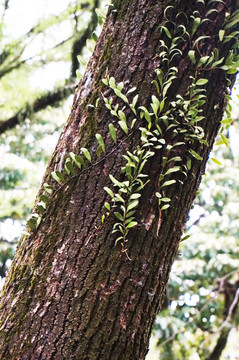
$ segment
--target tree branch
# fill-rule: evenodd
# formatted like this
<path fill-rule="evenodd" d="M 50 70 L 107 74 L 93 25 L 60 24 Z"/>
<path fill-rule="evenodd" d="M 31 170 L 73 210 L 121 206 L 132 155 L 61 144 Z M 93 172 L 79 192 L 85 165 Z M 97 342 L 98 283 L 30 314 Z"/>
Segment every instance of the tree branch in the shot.
<path fill-rule="evenodd" d="M 220 279 L 219 286 L 219 290 L 217 291 L 224 293 L 225 299 L 225 308 L 226 318 L 221 325 L 217 330 L 216 333 L 220 333 L 220 335 L 214 348 L 212 352 L 208 357 L 207 360 L 219 360 L 221 355 L 227 344 L 229 334 L 231 330 L 232 326 L 229 322 L 232 319 L 239 301 L 239 289 L 235 290 L 231 289 L 230 283 L 228 283 L 227 278 L 228 277 L 224 277 Z M 231 302 L 230 303 L 231 295 L 233 295 L 233 301 Z M 238 284 L 239 283 L 236 283 L 236 288 Z M 233 291 L 233 294 L 230 293 Z"/>
<path fill-rule="evenodd" d="M 23 65 L 37 57 L 44 55 L 59 47 L 63 45 L 67 42 L 71 40 L 73 36 L 71 36 L 61 41 L 55 45 L 51 48 L 44 51 L 40 54 L 38 53 L 28 58 L 21 60 L 17 61 L 20 57 L 20 55 L 13 60 L 10 64 L 0 71 L 0 78 L 1 78 L 9 73 L 14 70 L 16 70 L 22 66 Z M 4 59 L 5 54 L 3 52 L 0 56 L 0 64 L 1 62 L 1 56 Z M 40 59 L 38 62 L 38 63 L 42 63 L 44 61 Z M 50 62 L 49 60 L 48 63 Z M 37 64 L 36 62 L 35 65 Z"/>
<path fill-rule="evenodd" d="M 221 332 L 216 344 L 212 352 L 207 358 L 207 360 L 219 360 L 222 353 L 222 352 L 226 346 L 229 334 L 231 330 L 231 327 L 224 327 Z"/>
<path fill-rule="evenodd" d="M 81 32 L 73 44 L 72 48 L 71 59 L 71 64 L 72 62 L 71 69 L 71 77 L 75 77 L 76 71 L 79 67 L 79 62 L 77 58 L 78 55 L 80 55 L 86 43 L 86 40 L 91 36 L 93 31 L 94 31 L 98 24 L 98 18 L 96 13 L 95 10 L 99 5 L 99 0 L 95 0 L 93 5 L 92 12 L 91 20 L 86 28 L 83 33 Z"/>
<path fill-rule="evenodd" d="M 23 121 L 28 117 L 30 117 L 35 113 L 46 108 L 48 106 L 57 107 L 60 101 L 66 99 L 69 95 L 73 93 L 75 88 L 75 83 L 71 83 L 62 87 L 62 86 L 52 91 L 46 93 L 42 95 L 35 100 L 31 103 L 22 108 L 14 115 L 8 119 L 4 121 L 0 122 L 0 135 L 6 131 L 13 128 L 19 124 Z"/>
<path fill-rule="evenodd" d="M 2 237 L 0 237 L 0 243 L 6 243 L 10 245 L 14 245 L 17 244 L 18 241 L 10 241 Z"/>
<path fill-rule="evenodd" d="M 6 64 L 0 72 L 0 77 L 4 76 L 13 70 L 17 69 L 27 62 L 35 57 L 40 56 L 62 45 L 67 41 L 74 37 L 74 33 L 68 38 L 53 46 L 52 48 L 45 51 L 41 54 L 37 54 L 27 59 L 20 59 L 25 49 L 36 37 L 38 35 L 44 31 L 49 21 L 52 17 L 52 15 L 43 21 L 38 23 L 37 25 L 33 27 L 25 34 L 18 39 L 13 41 L 5 46 L 5 47 L 0 55 L 0 65 L 3 65 L 10 56 L 11 58 L 12 52 L 10 49 L 14 49 L 14 57 L 10 60 L 8 64 Z M 72 6 L 72 8 L 65 10 L 57 17 L 55 16 L 59 23 L 68 15 L 75 12 L 78 6 Z M 89 7 L 89 3 L 85 2 L 80 5 L 81 9 L 83 12 Z M 28 44 L 25 44 L 26 40 L 28 40 Z M 94 13 L 95 7 L 92 10 Z M 83 37 L 85 33 L 83 30 Z"/>
<path fill-rule="evenodd" d="M 83 49 L 86 44 L 86 40 L 90 37 L 93 31 L 96 27 L 98 23 L 97 14 L 96 16 L 95 10 L 99 4 L 99 0 L 95 0 L 94 5 L 92 9 L 92 18 L 87 27 L 74 42 L 72 46 L 72 53 L 71 78 L 72 82 L 68 85 L 59 88 L 51 92 L 46 93 L 40 96 L 35 100 L 31 103 L 27 104 L 22 108 L 14 115 L 8 119 L 4 121 L 0 122 L 0 135 L 6 131 L 13 128 L 19 124 L 23 121 L 28 117 L 31 117 L 35 113 L 42 110 L 48 106 L 53 106 L 57 107 L 60 101 L 65 99 L 74 92 L 75 85 L 74 80 L 76 76 L 76 70 L 78 69 L 79 65 L 77 58 L 78 55 L 80 55 Z M 16 63 L 11 70 L 19 67 L 29 59 L 27 59 L 16 65 Z M 66 41 L 62 41 L 64 42 L 56 45 L 58 46 L 62 45 Z M 69 39 L 66 39 L 67 42 Z"/>

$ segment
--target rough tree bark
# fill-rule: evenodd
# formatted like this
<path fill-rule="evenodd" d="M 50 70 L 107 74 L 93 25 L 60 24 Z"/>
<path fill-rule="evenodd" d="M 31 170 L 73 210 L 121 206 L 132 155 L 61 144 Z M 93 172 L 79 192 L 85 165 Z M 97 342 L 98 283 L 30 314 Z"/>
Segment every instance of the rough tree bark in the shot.
<path fill-rule="evenodd" d="M 1 305 L 1 347 L 0 351 L 1 359 L 66 359 L 89 360 L 144 359 L 147 353 L 149 339 L 155 317 L 160 308 L 167 283 L 171 266 L 176 254 L 187 215 L 197 191 L 209 152 L 219 128 L 224 108 L 227 83 L 225 71 L 218 69 L 202 72 L 204 78 L 208 77 L 207 92 L 207 101 L 203 108 L 206 119 L 202 124 L 209 147 L 195 142 L 191 147 L 203 157 L 203 161 L 192 160 L 192 167 L 184 181 L 170 187 L 166 194 L 172 199 L 170 209 L 162 213 L 161 226 L 157 235 L 159 215 L 156 194 L 163 150 L 150 159 L 147 169 L 150 181 L 142 195 L 137 216 L 138 226 L 131 230 L 127 247 L 131 261 L 122 253 L 120 243 L 116 247 L 111 230 L 116 219 L 112 216 L 96 231 L 101 221 L 104 204 L 109 198 L 102 188 L 109 183 L 109 173 L 120 179 L 123 155 L 140 141 L 137 131 L 127 138 L 119 129 L 117 135 L 123 142 L 113 152 L 108 126 L 113 120 L 101 99 L 96 110 L 90 107 L 103 92 L 105 96 L 113 96 L 112 92 L 101 83 L 106 71 L 118 81 L 124 81 L 126 89 L 136 86 L 139 93 L 139 104 L 148 106 L 154 89 L 152 81 L 155 77 L 155 69 L 161 66 L 161 59 L 159 55 L 159 40 L 166 35 L 160 33 L 159 26 L 163 21 L 163 10 L 171 2 L 160 0 L 115 0 L 109 11 L 105 25 L 83 79 L 76 91 L 72 111 L 44 176 L 44 181 L 50 182 L 50 173 L 63 167 L 65 156 L 71 151 L 79 153 L 82 146 L 90 149 L 94 163 L 96 146 L 95 133 L 100 132 L 105 140 L 107 152 L 112 152 L 96 165 L 90 167 L 60 189 L 49 203 L 40 227 L 27 238 L 21 241 L 4 286 Z M 236 6 L 234 0 L 225 0 L 225 4 L 212 1 L 172 1 L 176 14 L 186 13 L 192 27 L 192 15 L 197 9 L 203 18 L 212 7 L 218 10 L 209 13 L 211 21 L 205 21 L 198 29 L 196 37 L 210 36 L 196 45 L 197 57 L 210 54 L 217 47 L 221 56 L 227 57 L 232 42 L 222 44 L 218 38 L 218 32 L 222 28 L 226 12 L 232 13 Z M 168 96 L 167 105 L 175 99 L 175 93 L 184 94 L 196 69 L 187 55 L 193 43 L 189 40 L 181 43 L 182 55 L 175 58 L 179 73 Z"/>

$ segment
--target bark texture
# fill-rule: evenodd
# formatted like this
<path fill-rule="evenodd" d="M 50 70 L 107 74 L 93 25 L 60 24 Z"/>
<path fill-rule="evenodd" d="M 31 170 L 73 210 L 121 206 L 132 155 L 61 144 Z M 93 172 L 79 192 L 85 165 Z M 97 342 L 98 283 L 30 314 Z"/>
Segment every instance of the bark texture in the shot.
<path fill-rule="evenodd" d="M 123 164 L 122 155 L 138 143 L 140 138 L 136 132 L 127 137 L 119 130 L 117 136 L 125 141 L 113 150 L 107 125 L 113 120 L 101 99 L 97 110 L 90 107 L 103 91 L 104 96 L 113 96 L 112 92 L 104 87 L 101 81 L 107 71 L 119 81 L 124 81 L 126 88 L 137 86 L 140 105 L 148 105 L 153 91 L 152 81 L 155 77 L 154 70 L 160 66 L 159 43 L 161 36 L 159 26 L 163 20 L 163 11 L 169 2 L 161 0 L 115 0 L 109 12 L 105 25 L 84 77 L 79 86 L 75 95 L 72 111 L 45 174 L 44 181 L 50 182 L 50 171 L 62 169 L 65 158 L 70 151 L 79 153 L 82 146 L 90 149 L 94 163 L 96 146 L 95 133 L 99 132 L 105 140 L 107 152 L 111 154 L 94 166 L 90 167 L 58 191 L 49 204 L 40 227 L 29 237 L 21 241 L 4 286 L 1 305 L 0 359 L 26 359 L 129 360 L 143 360 L 147 354 L 149 339 L 154 320 L 160 308 L 172 263 L 175 257 L 187 215 L 197 191 L 209 152 L 219 127 L 223 111 L 227 80 L 223 70 L 209 71 L 202 75 L 209 79 L 207 87 L 207 102 L 204 107 L 205 120 L 203 125 L 209 146 L 193 145 L 203 158 L 202 162 L 195 160 L 187 177 L 183 182 L 171 187 L 166 194 L 172 198 L 170 209 L 162 214 L 162 222 L 158 237 L 156 233 L 159 215 L 155 196 L 162 159 L 160 150 L 150 161 L 147 168 L 150 180 L 142 195 L 137 217 L 139 226 L 131 231 L 128 246 L 131 262 L 121 251 L 120 245 L 115 247 L 114 237 L 111 233 L 115 220 L 113 216 L 97 231 L 103 212 L 104 202 L 110 200 L 102 188 L 109 183 L 109 174 L 120 178 L 120 169 Z M 222 27 L 226 11 L 232 12 L 236 8 L 233 0 L 225 0 L 226 6 L 221 3 L 210 3 L 219 11 L 212 13 L 212 22 L 205 22 L 196 36 L 210 36 L 210 40 L 198 44 L 198 51 L 203 55 L 210 54 L 215 47 L 219 48 L 221 56 L 227 56 L 231 43 L 224 45 L 218 43 L 218 32 Z M 191 47 L 190 40 L 182 45 L 183 55 L 174 59 L 180 72 L 167 101 L 173 101 L 177 93 L 184 94 L 194 70 L 187 54 Z M 173 1 L 177 13 L 186 12 L 188 17 L 198 8 L 204 15 L 207 10 L 201 10 L 202 2 L 191 1 L 189 6 L 188 1 Z"/>

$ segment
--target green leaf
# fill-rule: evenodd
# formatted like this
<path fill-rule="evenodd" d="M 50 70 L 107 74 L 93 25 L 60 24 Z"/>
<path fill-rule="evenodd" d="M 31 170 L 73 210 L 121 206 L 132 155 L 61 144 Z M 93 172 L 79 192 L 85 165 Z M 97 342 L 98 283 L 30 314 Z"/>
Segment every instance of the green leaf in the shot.
<path fill-rule="evenodd" d="M 109 194 L 111 198 L 114 198 L 114 194 L 112 190 L 110 188 L 106 187 L 104 187 L 104 190 Z"/>
<path fill-rule="evenodd" d="M 157 93 L 160 94 L 160 90 L 158 82 L 155 80 L 154 81 L 153 79 L 152 84 L 154 84 L 157 90 Z"/>
<path fill-rule="evenodd" d="M 207 62 L 210 57 L 211 56 L 204 56 L 200 58 L 198 64 L 197 63 L 197 68 L 201 66 Z"/>
<path fill-rule="evenodd" d="M 134 96 L 132 103 L 133 108 L 135 108 L 136 104 L 138 100 L 139 95 L 137 94 L 138 95 Z"/>
<path fill-rule="evenodd" d="M 123 212 L 125 214 L 126 213 L 126 209 L 124 205 L 121 205 L 120 208 Z"/>
<path fill-rule="evenodd" d="M 192 169 L 191 168 L 191 159 L 189 158 L 187 158 L 187 162 L 186 165 L 188 170 Z"/>
<path fill-rule="evenodd" d="M 93 31 L 92 36 L 92 38 L 96 43 L 98 39 L 98 36 L 95 31 L 94 33 Z"/>
<path fill-rule="evenodd" d="M 136 221 L 132 221 L 125 227 L 129 229 L 130 228 L 131 228 L 135 227 L 138 223 Z"/>
<path fill-rule="evenodd" d="M 167 159 L 167 163 L 170 162 L 174 161 L 175 162 L 182 161 L 182 158 L 178 156 L 171 158 L 168 160 Z"/>
<path fill-rule="evenodd" d="M 151 117 L 147 109 L 148 108 L 143 107 L 145 106 L 140 106 L 139 109 L 144 111 L 140 114 L 142 114 L 142 118 L 144 116 L 148 123 L 151 123 Z"/>
<path fill-rule="evenodd" d="M 119 220 L 122 221 L 124 221 L 123 216 L 118 212 L 114 212 L 115 217 Z"/>
<path fill-rule="evenodd" d="M 127 134 L 128 134 L 128 128 L 125 122 L 123 121 L 119 121 L 118 123 L 122 130 Z"/>
<path fill-rule="evenodd" d="M 72 159 L 77 166 L 77 167 L 81 169 L 82 166 L 85 166 L 84 160 L 79 156 L 73 153 L 73 152 L 69 152 L 71 153 L 69 154 Z"/>
<path fill-rule="evenodd" d="M 209 145 L 207 141 L 208 140 L 202 139 L 200 139 L 200 143 L 201 143 L 207 146 L 208 148 Z"/>
<path fill-rule="evenodd" d="M 232 67 L 226 72 L 229 74 L 234 74 L 238 72 L 238 71 L 237 67 Z"/>
<path fill-rule="evenodd" d="M 189 238 L 190 238 L 191 235 L 188 235 L 184 236 L 181 240 L 181 242 L 187 240 Z"/>
<path fill-rule="evenodd" d="M 204 85 L 208 83 L 208 79 L 202 78 L 200 79 L 196 82 L 196 85 L 200 86 L 198 85 Z"/>
<path fill-rule="evenodd" d="M 147 123 L 151 123 L 151 117 L 147 109 L 146 110 L 144 113 L 144 115 L 145 119 L 149 122 Z"/>
<path fill-rule="evenodd" d="M 126 103 L 128 104 L 129 103 L 128 99 L 125 95 L 121 93 L 119 97 Z"/>
<path fill-rule="evenodd" d="M 124 239 L 123 236 L 118 237 L 115 241 L 115 244 L 116 246 L 119 241 Z"/>
<path fill-rule="evenodd" d="M 214 8 L 212 9 L 211 9 L 207 11 L 205 16 L 207 17 L 215 12 L 218 14 L 218 10 Z M 211 1 L 209 1 L 208 5 L 213 2 L 220 2 L 224 3 L 224 1 L 222 0 L 223 1 L 219 0 L 214 0 L 216 1 L 213 0 Z"/>
<path fill-rule="evenodd" d="M 44 183 L 43 186 L 46 192 L 51 195 L 54 189 L 53 186 L 50 185 L 46 183 Z"/>
<path fill-rule="evenodd" d="M 131 123 L 131 127 L 130 125 L 131 129 L 133 129 L 134 126 L 137 120 L 138 119 L 134 118 Z"/>
<path fill-rule="evenodd" d="M 92 160 L 91 162 L 91 156 L 89 152 L 86 148 L 83 147 L 80 149 L 82 153 L 85 157 L 91 164 Z"/>
<path fill-rule="evenodd" d="M 175 142 L 177 143 L 173 144 L 172 148 L 175 147 L 185 145 L 185 142 Z"/>
<path fill-rule="evenodd" d="M 129 200 L 133 200 L 137 199 L 141 197 L 141 194 L 137 193 L 133 193 L 130 197 Z"/>
<path fill-rule="evenodd" d="M 108 79 L 106 78 L 104 79 L 102 79 L 102 83 L 106 85 L 107 87 L 109 84 Z"/>
<path fill-rule="evenodd" d="M 99 160 L 101 157 L 101 155 L 103 151 L 102 145 L 99 145 L 96 151 L 96 155 Z"/>
<path fill-rule="evenodd" d="M 201 20 L 198 16 L 197 18 L 195 18 L 193 23 L 191 36 L 193 36 L 199 26 L 201 22 Z"/>
<path fill-rule="evenodd" d="M 136 210 L 131 210 L 133 211 L 127 212 L 126 217 L 127 219 L 131 217 L 131 216 L 135 214 Z"/>
<path fill-rule="evenodd" d="M 109 88 L 116 89 L 115 77 L 114 79 L 114 77 L 110 77 L 109 81 L 109 85 L 111 87 Z"/>
<path fill-rule="evenodd" d="M 114 186 L 118 186 L 120 189 L 122 185 L 122 183 L 117 180 L 113 175 L 109 174 L 109 177 L 112 182 L 114 185 Z"/>
<path fill-rule="evenodd" d="M 174 166 L 176 167 L 169 168 L 164 175 L 165 176 L 171 173 L 177 172 L 181 170 L 182 169 L 178 166 Z"/>
<path fill-rule="evenodd" d="M 231 119 L 233 118 L 227 118 L 225 119 L 224 119 L 220 122 L 223 124 L 227 125 L 231 124 L 233 120 Z"/>
<path fill-rule="evenodd" d="M 124 122 L 126 123 L 126 117 L 123 111 L 121 110 L 119 110 L 118 114 L 120 119 Z"/>
<path fill-rule="evenodd" d="M 123 91 L 122 90 L 124 86 L 124 83 L 122 82 L 121 82 L 117 84 L 117 88 L 119 91 Z"/>
<path fill-rule="evenodd" d="M 171 202 L 171 199 L 166 197 L 162 198 L 161 197 L 161 202 Z"/>
<path fill-rule="evenodd" d="M 65 170 L 68 175 L 72 174 L 74 170 L 73 165 L 70 158 L 67 158 L 65 162 Z"/>
<path fill-rule="evenodd" d="M 103 152 L 105 153 L 105 146 L 104 141 L 101 135 L 100 134 L 96 134 L 95 136 Z"/>
<path fill-rule="evenodd" d="M 124 222 L 125 224 L 126 225 L 135 219 L 135 217 L 134 216 L 130 216 L 132 217 L 128 217 L 127 220 L 126 218 Z"/>
<path fill-rule="evenodd" d="M 162 101 L 161 104 L 163 101 L 164 104 L 165 100 L 165 97 L 167 93 L 168 90 L 172 84 L 171 80 L 170 82 L 169 82 L 164 86 L 163 87 L 163 91 L 162 93 L 163 99 Z M 160 111 L 162 111 L 161 106 L 161 105 L 160 103 Z M 163 105 L 162 108 L 164 107 Z"/>
<path fill-rule="evenodd" d="M 217 66 L 223 62 L 224 61 L 224 57 L 221 58 L 221 59 L 217 61 L 212 64 L 212 68 L 213 68 Z"/>
<path fill-rule="evenodd" d="M 125 201 L 121 196 L 121 195 L 117 193 L 116 195 L 115 193 L 115 198 L 117 202 L 117 200 L 123 203 L 124 205 Z"/>
<path fill-rule="evenodd" d="M 121 98 L 124 102 L 128 103 L 128 99 L 124 94 L 123 95 L 119 89 L 115 88 L 114 91 L 117 97 Z"/>
<path fill-rule="evenodd" d="M 155 115 L 156 117 L 157 115 L 158 110 L 160 107 L 160 103 L 157 97 L 153 95 L 152 97 L 152 101 L 151 106 Z"/>
<path fill-rule="evenodd" d="M 218 160 L 214 158 L 211 158 L 211 160 L 215 163 L 220 166 L 222 166 L 222 163 Z"/>
<path fill-rule="evenodd" d="M 106 17 L 106 14 L 105 9 L 96 8 L 95 11 L 98 17 L 103 19 L 104 21 Z"/>
<path fill-rule="evenodd" d="M 44 202 L 40 202 L 38 203 L 37 204 L 37 209 L 38 213 L 43 214 L 45 212 L 46 208 L 46 204 Z"/>
<path fill-rule="evenodd" d="M 111 210 L 110 204 L 108 202 L 104 202 L 106 203 L 104 204 L 105 208 L 109 211 Z"/>
<path fill-rule="evenodd" d="M 134 200 L 128 203 L 130 204 L 127 206 L 127 212 L 126 210 L 127 213 L 134 208 L 138 206 L 139 201 L 138 200 Z"/>
<path fill-rule="evenodd" d="M 229 148 L 229 139 L 228 139 L 222 134 L 220 134 L 221 138 L 221 139 L 226 146 L 227 147 Z"/>
<path fill-rule="evenodd" d="M 172 37 L 172 36 L 166 26 L 161 26 L 161 28 L 165 33 L 170 40 Z"/>
<path fill-rule="evenodd" d="M 224 65 L 219 68 L 225 71 L 229 70 L 231 68 L 229 66 L 225 65 Z"/>
<path fill-rule="evenodd" d="M 188 150 L 191 155 L 198 160 L 202 161 L 204 159 L 202 157 L 193 150 L 191 149 Z"/>
<path fill-rule="evenodd" d="M 48 196 L 44 195 L 41 195 L 40 198 L 41 201 L 45 203 L 48 203 L 49 199 L 50 200 Z"/>
<path fill-rule="evenodd" d="M 54 180 L 60 184 L 64 181 L 65 181 L 64 177 L 62 173 L 58 171 L 54 171 L 56 172 L 51 172 L 51 175 Z"/>
<path fill-rule="evenodd" d="M 32 219 L 30 219 L 27 221 L 27 225 L 30 229 L 32 231 L 36 229 L 36 221 Z"/>
<path fill-rule="evenodd" d="M 127 93 L 127 95 L 135 91 L 136 90 L 138 89 L 136 87 L 132 87 L 134 88 L 129 89 Z"/>
<path fill-rule="evenodd" d="M 76 76 L 78 81 L 81 80 L 81 79 L 83 76 L 79 69 L 77 69 L 76 72 Z"/>
<path fill-rule="evenodd" d="M 217 145 L 215 146 L 222 145 L 224 144 L 224 141 L 223 140 L 220 140 L 214 144 Z"/>
<path fill-rule="evenodd" d="M 82 56 L 78 55 L 77 58 L 78 61 L 82 67 L 84 67 L 88 64 L 87 63 L 86 59 Z"/>
<path fill-rule="evenodd" d="M 115 144 L 117 144 L 117 140 L 116 133 L 114 126 L 111 122 L 109 125 L 109 130 L 111 137 L 113 140 Z"/>
<path fill-rule="evenodd" d="M 165 210 L 169 208 L 170 206 L 170 204 L 166 204 L 162 206 L 161 210 Z"/>
<path fill-rule="evenodd" d="M 224 25 L 224 29 L 228 29 L 236 25 L 239 21 L 239 11 L 237 10 L 236 12 L 232 14 L 232 15 L 229 19 L 225 26 Z"/>
<path fill-rule="evenodd" d="M 26 224 L 30 229 L 32 231 L 36 229 L 36 224 L 37 218 L 40 216 L 37 214 L 32 214 L 30 218 L 27 222 Z"/>
<path fill-rule="evenodd" d="M 167 180 L 169 181 L 165 181 L 161 186 L 161 188 L 164 187 L 169 186 L 177 182 L 175 181 L 177 180 Z"/>
<path fill-rule="evenodd" d="M 193 47 L 195 47 L 201 40 L 210 39 L 210 36 L 201 36 L 197 38 L 193 44 Z"/>
<path fill-rule="evenodd" d="M 188 53 L 188 55 L 192 63 L 195 64 L 196 62 L 195 54 L 195 50 L 190 50 Z"/>

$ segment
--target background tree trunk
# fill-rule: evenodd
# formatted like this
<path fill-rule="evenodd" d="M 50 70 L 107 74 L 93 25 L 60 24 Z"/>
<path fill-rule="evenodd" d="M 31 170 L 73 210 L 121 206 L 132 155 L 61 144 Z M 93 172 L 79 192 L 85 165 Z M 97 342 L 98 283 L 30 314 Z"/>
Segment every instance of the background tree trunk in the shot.
<path fill-rule="evenodd" d="M 163 65 L 159 53 L 159 42 L 162 37 L 158 26 L 164 22 L 163 12 L 168 2 L 149 0 L 115 0 L 110 8 L 105 25 L 84 77 L 76 92 L 71 113 L 45 174 L 44 181 L 50 182 L 50 172 L 63 169 L 64 160 L 70 151 L 79 154 L 81 146 L 90 149 L 94 164 L 96 145 L 95 134 L 99 131 L 105 140 L 108 155 L 96 165 L 88 167 L 59 190 L 50 201 L 40 227 L 27 238 L 21 240 L 3 290 L 1 306 L 0 351 L 1 359 L 66 359 L 89 360 L 144 359 L 148 350 L 149 339 L 155 317 L 159 310 L 165 291 L 171 266 L 176 254 L 187 215 L 197 191 L 209 152 L 219 128 L 224 108 L 227 79 L 225 72 L 219 69 L 202 73 L 209 81 L 207 85 L 207 101 L 203 108 L 206 119 L 202 123 L 209 146 L 193 144 L 193 149 L 203 157 L 203 162 L 193 159 L 192 166 L 185 180 L 169 188 L 167 195 L 172 199 L 170 208 L 162 214 L 161 227 L 157 236 L 159 215 L 156 194 L 163 153 L 159 150 L 146 167 L 150 181 L 143 191 L 137 216 L 138 226 L 131 231 L 127 246 L 131 262 L 121 251 L 120 245 L 115 246 L 114 236 L 111 232 L 115 220 L 112 216 L 100 227 L 104 204 L 109 198 L 103 188 L 109 181 L 109 173 L 120 179 L 120 168 L 124 163 L 121 156 L 140 142 L 136 130 L 127 137 L 119 130 L 117 136 L 122 142 L 112 151 L 112 141 L 107 127 L 113 120 L 100 95 L 116 97 L 101 82 L 107 70 L 118 81 L 124 81 L 126 90 L 133 86 L 137 87 L 140 105 L 148 106 L 154 90 L 152 81 L 155 77 L 155 69 Z M 197 52 L 203 56 L 211 54 L 215 47 L 219 49 L 220 57 L 228 55 L 231 43 L 219 44 L 218 33 L 224 23 L 225 13 L 235 11 L 234 1 L 226 0 L 225 4 L 206 1 L 205 9 L 202 1 L 192 1 L 189 8 L 188 1 L 173 2 L 176 14 L 183 12 L 189 18 L 197 9 L 203 18 L 208 10 L 215 8 L 210 20 L 198 29 L 197 36 L 210 36 L 197 45 Z M 181 44 L 182 56 L 175 57 L 175 64 L 178 68 L 178 76 L 171 89 L 167 100 L 168 104 L 175 99 L 176 93 L 185 94 L 195 69 L 187 55 L 191 47 L 191 39 Z M 88 104 L 94 104 L 98 96 L 100 99 L 97 109 L 92 109 Z M 174 155 L 182 155 L 183 148 Z"/>

